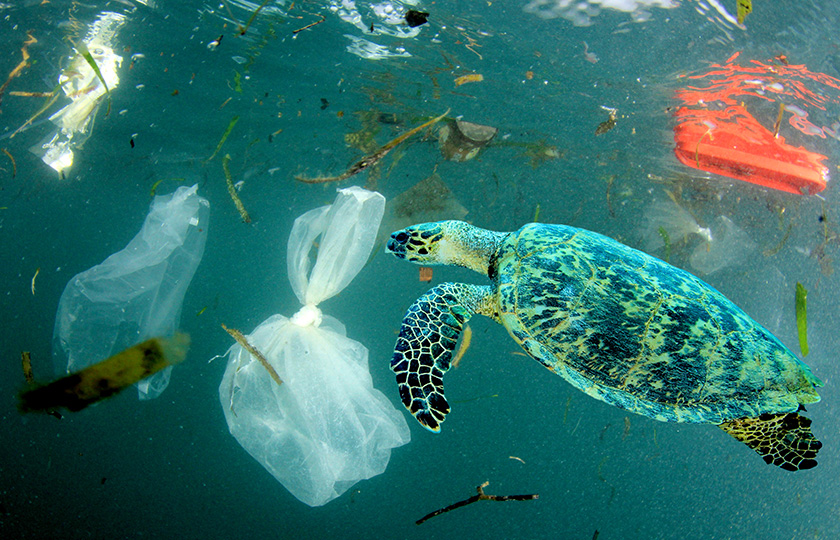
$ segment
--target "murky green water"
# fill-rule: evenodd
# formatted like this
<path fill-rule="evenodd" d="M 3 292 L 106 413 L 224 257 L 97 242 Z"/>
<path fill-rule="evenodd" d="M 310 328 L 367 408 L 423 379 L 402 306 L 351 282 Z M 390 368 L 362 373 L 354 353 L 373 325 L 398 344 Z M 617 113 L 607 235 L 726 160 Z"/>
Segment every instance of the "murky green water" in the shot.
<path fill-rule="evenodd" d="M 599 539 L 794 539 L 839 537 L 837 488 L 840 409 L 836 387 L 840 290 L 834 266 L 840 211 L 833 179 L 819 195 L 792 194 L 697 171 L 674 157 L 675 93 L 740 51 L 736 64 L 801 65 L 830 77 L 840 77 L 839 7 L 824 1 L 757 3 L 742 28 L 734 20 L 735 2 L 666 1 L 621 11 L 591 3 L 585 12 L 546 2 L 268 2 L 243 35 L 237 35 L 259 4 L 120 0 L 90 4 L 28 1 L 0 5 L 1 79 L 29 56 L 26 64 L 7 85 L 0 107 L 0 228 L 2 451 L 0 462 L 0 531 L 6 538 L 278 538 L 544 538 Z M 408 416 L 413 441 L 393 452 L 388 470 L 319 509 L 298 502 L 230 437 L 218 396 L 225 359 L 210 360 L 232 344 L 221 323 L 249 332 L 272 314 L 298 311 L 286 274 L 286 240 L 296 216 L 333 200 L 337 184 L 303 185 L 294 176 L 338 175 L 370 151 L 449 108 L 453 117 L 499 129 L 492 143 L 470 162 L 444 160 L 434 130 L 414 137 L 391 151 L 380 163 L 339 184 L 375 187 L 389 200 L 436 173 L 475 225 L 510 231 L 534 219 L 589 228 L 650 252 L 703 277 L 799 353 L 794 306 L 795 283 L 807 286 L 810 355 L 805 360 L 825 383 L 822 402 L 809 407 L 815 433 L 823 442 L 817 469 L 792 473 L 776 469 L 714 427 L 657 423 L 592 400 L 522 355 L 504 329 L 484 317 L 472 320 L 473 342 L 460 367 L 447 375 L 447 396 L 454 407 L 439 435 L 429 433 Z M 17 413 L 14 400 L 23 382 L 19 352 L 31 351 L 36 377 L 52 377 L 52 339 L 57 303 L 68 280 L 124 247 L 142 226 L 153 196 L 197 183 L 212 207 L 205 254 L 184 300 L 180 327 L 192 336 L 193 346 L 161 398 L 139 403 L 133 390 L 64 419 Z M 418 280 L 417 268 L 379 252 L 346 290 L 320 307 L 346 324 L 349 336 L 369 347 L 373 382 L 403 412 L 388 364 L 403 312 L 429 285 Z M 73 163 L 59 174 L 30 149 L 56 133 L 48 117 L 72 101 L 64 93 L 27 128 L 11 136 L 50 99 L 20 94 L 55 90 L 62 73 L 72 75 L 73 46 L 105 19 L 111 20 L 114 82 L 86 132 L 72 136 Z M 771 84 L 794 85 L 771 70 L 756 76 L 759 93 L 739 99 L 762 126 L 772 129 L 780 102 L 803 109 L 819 134 L 794 128 L 786 112 L 778 132 L 788 144 L 827 156 L 823 163 L 836 174 L 840 91 L 830 85 L 800 79 L 822 104 L 805 108 L 800 101 L 774 93 Z M 471 495 L 486 480 L 492 494 L 540 493 L 539 501 L 479 503 L 415 526 L 422 515 Z M 242 202 L 254 221 L 244 224 L 229 196 L 220 159 L 227 153 Z M 481 275 L 439 266 L 432 281 L 484 282 Z M 430 12 L 428 24 L 412 29 L 398 21 L 408 8 Z M 410 216 L 442 200 L 440 190 L 406 211 Z M 615 127 L 595 136 L 608 111 L 617 108 Z M 234 117 L 239 116 L 217 157 L 207 163 Z M 474 73 L 484 79 L 457 85 Z"/>

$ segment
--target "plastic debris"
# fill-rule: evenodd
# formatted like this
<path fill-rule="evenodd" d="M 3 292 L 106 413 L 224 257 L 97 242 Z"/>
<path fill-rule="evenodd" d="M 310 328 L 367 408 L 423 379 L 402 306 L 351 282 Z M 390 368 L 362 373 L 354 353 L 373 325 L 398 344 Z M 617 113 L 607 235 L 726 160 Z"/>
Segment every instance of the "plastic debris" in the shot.
<path fill-rule="evenodd" d="M 834 136 L 835 130 L 827 126 L 819 126 L 809 120 L 808 107 L 820 112 L 825 110 L 828 103 L 840 103 L 840 80 L 822 73 L 810 72 L 805 65 L 792 65 L 786 60 L 781 65 L 753 60 L 746 67 L 737 64 L 740 53 L 735 53 L 723 64 L 713 64 L 704 72 L 687 77 L 692 82 L 676 92 L 682 104 L 675 113 L 677 123 L 674 129 L 675 153 L 680 162 L 690 167 L 795 194 L 814 194 L 824 190 L 829 179 L 829 169 L 823 163 L 825 155 L 788 143 L 780 133 L 783 114 L 790 113 L 789 125 L 799 132 L 796 138 Z M 779 113 L 773 117 L 776 121 L 772 131 L 764 126 L 748 110 L 748 106 L 758 110 L 779 101 Z"/>
<path fill-rule="evenodd" d="M 288 272 L 293 290 L 303 306 L 291 319 L 278 314 L 267 319 L 245 338 L 250 345 L 261 353 L 284 383 L 278 384 L 259 360 L 238 344 L 229 349 L 227 367 L 219 389 L 220 400 L 230 431 L 243 447 L 297 498 L 310 506 L 320 506 L 339 496 L 357 482 L 383 473 L 389 460 L 391 449 L 407 443 L 411 438 L 404 418 L 384 395 L 373 387 L 368 368 L 368 350 L 361 344 L 347 337 L 344 325 L 333 317 L 321 313 L 318 304 L 343 290 L 365 264 L 373 246 L 385 205 L 382 195 L 357 187 L 340 190 L 334 204 L 309 211 L 295 221 L 288 243 Z M 313 267 L 309 254 L 319 236 L 316 262 Z"/>
<path fill-rule="evenodd" d="M 439 146 L 442 154 L 447 160 L 459 162 L 469 161 L 474 158 L 491 142 L 498 132 L 498 128 L 472 123 L 458 119 L 446 122 L 440 129 L 438 135 Z"/>
<path fill-rule="evenodd" d="M 730 266 L 740 264 L 749 259 L 749 254 L 755 251 L 755 244 L 746 233 L 726 216 L 718 216 L 711 225 L 710 240 L 695 247 L 689 259 L 690 266 L 697 274 L 708 275 Z"/>
<path fill-rule="evenodd" d="M 687 210 L 675 202 L 670 200 L 655 203 L 649 206 L 645 213 L 645 217 L 647 222 L 645 251 L 652 253 L 663 247 L 668 255 L 673 245 L 687 240 L 692 236 L 696 235 L 704 240 L 703 249 L 713 238 L 711 229 L 700 226 L 694 216 Z"/>
<path fill-rule="evenodd" d="M 382 247 L 392 231 L 401 229 L 416 223 L 438 221 L 446 219 L 462 220 L 469 212 L 456 198 L 453 193 L 436 172 L 429 176 L 387 202 L 381 230 L 377 238 L 376 245 Z"/>
<path fill-rule="evenodd" d="M 64 171 L 73 165 L 74 151 L 89 137 L 94 118 L 103 99 L 118 86 L 120 79 L 118 73 L 123 58 L 114 52 L 112 40 L 125 21 L 125 15 L 104 11 L 91 26 L 85 38 L 76 44 L 77 54 L 71 59 L 69 67 L 63 71 L 58 80 L 59 88 L 71 102 L 49 118 L 58 128 L 30 150 L 64 178 Z M 25 124 L 18 131 L 47 109 L 61 94 L 56 90 L 52 99 Z"/>
<path fill-rule="evenodd" d="M 209 203 L 198 195 L 197 186 L 181 187 L 173 194 L 155 198 L 141 230 L 124 249 L 111 255 L 104 262 L 77 275 L 70 280 L 61 296 L 56 317 L 53 344 L 54 365 L 59 373 L 72 373 L 152 336 L 171 335 L 178 326 L 184 296 L 203 254 L 209 218 Z M 166 368 L 137 384 L 140 399 L 151 399 L 159 396 L 169 383 L 171 368 Z"/>

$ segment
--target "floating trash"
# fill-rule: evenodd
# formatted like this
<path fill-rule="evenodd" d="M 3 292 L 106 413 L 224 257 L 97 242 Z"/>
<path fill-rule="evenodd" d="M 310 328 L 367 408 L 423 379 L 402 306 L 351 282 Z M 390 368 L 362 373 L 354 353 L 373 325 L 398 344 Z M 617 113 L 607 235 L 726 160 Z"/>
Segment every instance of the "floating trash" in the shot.
<path fill-rule="evenodd" d="M 459 119 L 446 123 L 439 131 L 439 143 L 442 155 L 448 160 L 459 162 L 469 161 L 477 156 L 482 149 L 486 147 L 498 132 L 498 128 L 467 122 Z"/>
<path fill-rule="evenodd" d="M 777 65 L 754 60 L 747 67 L 734 64 L 740 53 L 736 53 L 722 65 L 713 64 L 707 72 L 688 77 L 709 84 L 703 87 L 687 86 L 676 93 L 683 106 L 676 111 L 677 124 L 674 128 L 676 158 L 686 166 L 791 193 L 809 195 L 824 190 L 829 179 L 829 169 L 824 163 L 825 155 L 787 143 L 779 132 L 784 114 L 790 113 L 789 125 L 805 136 L 824 138 L 832 133 L 828 126 L 820 127 L 808 119 L 808 108 L 825 112 L 827 103 L 839 103 L 840 80 L 821 73 L 813 73 L 803 65 L 792 65 L 786 60 Z M 759 110 L 777 102 L 779 107 L 773 107 L 775 123 L 772 131 L 760 123 L 746 107 Z"/>

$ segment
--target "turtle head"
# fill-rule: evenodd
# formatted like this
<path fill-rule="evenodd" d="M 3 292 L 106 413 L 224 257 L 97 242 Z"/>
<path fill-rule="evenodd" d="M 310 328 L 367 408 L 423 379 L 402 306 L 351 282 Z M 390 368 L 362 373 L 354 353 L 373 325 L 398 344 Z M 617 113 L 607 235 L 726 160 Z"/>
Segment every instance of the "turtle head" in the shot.
<path fill-rule="evenodd" d="M 419 224 L 392 233 L 386 245 L 386 251 L 400 258 L 419 264 L 431 265 L 440 264 L 449 264 L 469 268 L 486 275 L 491 257 L 497 248 L 502 234 L 489 231 L 475 227 L 465 222 L 451 220 Z"/>

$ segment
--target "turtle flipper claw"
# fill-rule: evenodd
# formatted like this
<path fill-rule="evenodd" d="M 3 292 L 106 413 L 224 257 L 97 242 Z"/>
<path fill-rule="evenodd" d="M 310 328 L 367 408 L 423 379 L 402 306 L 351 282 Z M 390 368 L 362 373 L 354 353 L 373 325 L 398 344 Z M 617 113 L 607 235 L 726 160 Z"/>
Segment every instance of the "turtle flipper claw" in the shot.
<path fill-rule="evenodd" d="M 422 425 L 431 431 L 439 432 L 440 424 L 451 409 L 444 395 L 442 376 L 449 368 L 452 355 L 464 325 L 476 311 L 481 299 L 489 292 L 489 287 L 455 283 L 444 283 L 431 289 L 409 307 L 404 318 L 391 363 L 391 369 L 395 372 L 401 399 L 406 408 L 413 414 Z"/>

